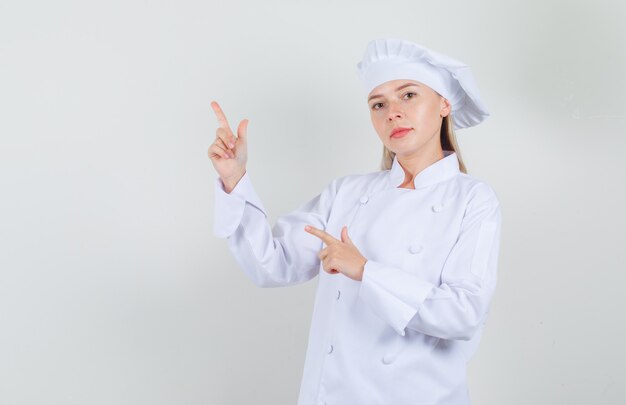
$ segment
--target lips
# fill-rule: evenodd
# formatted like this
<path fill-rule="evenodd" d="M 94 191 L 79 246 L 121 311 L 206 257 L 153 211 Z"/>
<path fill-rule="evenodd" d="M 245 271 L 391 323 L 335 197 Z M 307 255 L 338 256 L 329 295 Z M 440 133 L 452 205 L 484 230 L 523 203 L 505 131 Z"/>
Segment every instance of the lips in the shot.
<path fill-rule="evenodd" d="M 390 136 L 390 137 L 395 138 L 401 137 L 411 130 L 411 128 L 406 128 L 398 127 L 393 130 Z"/>

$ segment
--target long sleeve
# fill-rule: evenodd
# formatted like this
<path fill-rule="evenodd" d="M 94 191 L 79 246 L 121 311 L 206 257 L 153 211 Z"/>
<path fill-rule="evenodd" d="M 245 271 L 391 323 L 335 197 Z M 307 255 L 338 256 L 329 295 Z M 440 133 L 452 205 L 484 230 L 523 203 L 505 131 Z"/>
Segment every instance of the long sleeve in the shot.
<path fill-rule="evenodd" d="M 292 212 L 278 217 L 274 226 L 270 227 L 265 208 L 253 187 L 247 171 L 231 192 L 227 193 L 220 178 L 215 178 L 214 235 L 220 238 L 227 238 L 229 247 L 238 263 L 255 284 L 261 287 L 273 287 L 297 284 L 310 280 L 318 274 L 320 262 L 318 252 L 323 248 L 321 240 L 305 231 L 303 227 L 307 224 L 325 230 L 337 189 L 337 179 L 330 182 L 322 192 Z"/>
<path fill-rule="evenodd" d="M 359 295 L 377 315 L 390 324 L 403 337 L 407 328 L 429 335 L 446 339 L 470 340 L 485 321 L 496 284 L 501 225 L 501 214 L 500 205 L 492 189 L 487 191 L 479 194 L 468 203 L 457 240 L 447 258 L 441 273 L 441 285 L 437 286 L 409 272 L 376 261 L 368 260 L 365 265 Z"/>

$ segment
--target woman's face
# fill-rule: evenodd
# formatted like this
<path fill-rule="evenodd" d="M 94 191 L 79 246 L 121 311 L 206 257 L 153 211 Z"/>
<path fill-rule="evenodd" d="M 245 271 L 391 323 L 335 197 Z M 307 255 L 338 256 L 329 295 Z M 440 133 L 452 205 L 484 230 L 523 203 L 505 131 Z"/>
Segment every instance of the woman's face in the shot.
<path fill-rule="evenodd" d="M 441 147 L 439 136 L 442 123 L 442 118 L 448 115 L 451 109 L 450 102 L 431 88 L 424 84 L 413 80 L 399 79 L 386 82 L 374 88 L 368 96 L 368 104 L 373 125 L 380 139 L 389 150 L 400 156 L 411 156 L 427 151 L 432 151 Z M 392 132 L 397 128 L 409 128 L 408 132 L 401 132 L 392 137 Z"/>

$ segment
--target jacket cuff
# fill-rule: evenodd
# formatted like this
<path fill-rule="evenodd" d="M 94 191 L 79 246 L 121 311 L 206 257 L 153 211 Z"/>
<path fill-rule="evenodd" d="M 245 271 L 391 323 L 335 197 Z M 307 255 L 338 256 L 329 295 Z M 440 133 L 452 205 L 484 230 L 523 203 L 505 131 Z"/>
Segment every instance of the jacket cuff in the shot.
<path fill-rule="evenodd" d="M 405 328 L 418 311 L 421 305 L 434 289 L 435 285 L 401 269 L 385 265 L 377 261 L 367 260 L 364 266 L 364 270 L 359 291 L 359 297 L 370 306 L 371 310 L 378 316 L 385 321 L 400 335 L 405 336 Z"/>
<path fill-rule="evenodd" d="M 215 237 L 222 238 L 228 238 L 238 227 L 242 219 L 246 203 L 251 204 L 263 213 L 267 219 L 266 210 L 262 203 L 260 198 L 253 187 L 247 171 L 246 171 L 233 190 L 229 193 L 226 192 L 222 181 L 218 176 L 215 180 L 215 184 L 214 225 L 213 229 Z"/>

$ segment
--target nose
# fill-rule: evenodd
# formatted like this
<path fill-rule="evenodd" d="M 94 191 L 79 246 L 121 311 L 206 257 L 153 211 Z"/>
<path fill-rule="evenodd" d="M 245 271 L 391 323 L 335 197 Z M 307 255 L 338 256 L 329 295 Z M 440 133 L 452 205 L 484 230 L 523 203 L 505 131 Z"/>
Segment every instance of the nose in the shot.
<path fill-rule="evenodd" d="M 402 118 L 403 114 L 404 114 L 400 107 L 398 103 L 390 102 L 389 106 L 388 117 L 388 121 L 392 121 L 397 118 Z"/>

